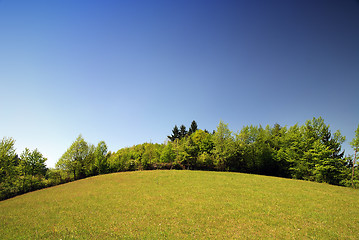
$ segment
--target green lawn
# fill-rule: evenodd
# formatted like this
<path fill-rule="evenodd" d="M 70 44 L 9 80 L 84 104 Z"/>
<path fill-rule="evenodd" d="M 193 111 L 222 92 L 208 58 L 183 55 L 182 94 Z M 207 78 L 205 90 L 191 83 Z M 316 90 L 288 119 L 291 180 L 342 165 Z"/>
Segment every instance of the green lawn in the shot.
<path fill-rule="evenodd" d="M 119 173 L 98 176 L 30 193 L 0 202 L 0 239 L 170 239 L 231 239 L 235 238 L 248 239 L 359 239 L 359 190 L 309 182 L 263 176 L 234 173 L 195 171 L 164 171 L 156 170 Z"/>

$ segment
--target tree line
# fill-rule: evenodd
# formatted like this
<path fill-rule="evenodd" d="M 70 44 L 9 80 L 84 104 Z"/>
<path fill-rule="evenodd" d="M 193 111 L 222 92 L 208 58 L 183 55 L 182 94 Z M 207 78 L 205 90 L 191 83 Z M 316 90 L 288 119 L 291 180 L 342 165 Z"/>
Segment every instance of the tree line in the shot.
<path fill-rule="evenodd" d="M 339 130 L 333 133 L 321 117 L 320 117 L 309 120 L 302 126 L 296 124 L 290 127 L 277 125 L 271 126 L 244 126 L 240 131 L 232 132 L 224 122 L 220 121 L 216 130 L 210 133 L 206 130 L 198 129 L 197 123 L 193 121 L 188 131 L 184 125 L 174 127 L 166 142 L 162 144 L 154 143 L 145 143 L 123 148 L 115 152 L 109 152 L 105 141 L 100 141 L 96 146 L 86 142 L 81 135 L 75 140 L 58 161 L 55 169 L 47 169 L 45 164 L 46 158 L 36 149 L 32 151 L 26 149 L 19 157 L 15 152 L 13 138 L 3 138 L 0 145 L 0 199 L 4 199 L 27 192 L 95 175 L 125 171 L 160 169 L 179 169 L 229 171 L 266 175 L 320 182 L 344 186 L 354 186 L 359 184 L 359 176 L 355 162 L 359 144 L 359 125 L 356 131 L 356 135 L 351 144 L 355 152 L 354 156 L 343 156 L 342 143 L 346 140 Z"/>

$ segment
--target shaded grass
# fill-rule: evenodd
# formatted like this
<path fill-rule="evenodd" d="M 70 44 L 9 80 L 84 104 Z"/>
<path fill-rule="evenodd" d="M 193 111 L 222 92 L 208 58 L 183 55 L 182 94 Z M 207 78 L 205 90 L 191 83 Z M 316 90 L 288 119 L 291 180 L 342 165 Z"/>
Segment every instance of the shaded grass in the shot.
<path fill-rule="evenodd" d="M 229 239 L 233 238 L 250 239 L 359 239 L 359 191 L 347 188 L 323 184 L 264 176 L 235 173 L 188 171 L 164 171 L 155 170 L 111 174 L 94 177 L 34 192 L 0 202 L 0 239 L 117 239 Z"/>

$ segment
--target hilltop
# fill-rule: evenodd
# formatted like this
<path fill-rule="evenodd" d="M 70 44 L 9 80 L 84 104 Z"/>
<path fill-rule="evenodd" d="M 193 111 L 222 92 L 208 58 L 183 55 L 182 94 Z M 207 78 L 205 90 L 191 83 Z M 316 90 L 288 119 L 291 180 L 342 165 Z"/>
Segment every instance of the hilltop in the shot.
<path fill-rule="evenodd" d="M 219 239 L 240 238 L 301 239 L 305 238 L 328 239 L 359 239 L 359 209 L 356 204 L 359 197 L 359 191 L 353 189 L 326 184 L 264 176 L 238 173 L 197 171 L 155 170 L 117 173 L 97 176 L 33 192 L 0 202 L 0 239 L 110 239 L 114 238 L 147 239 Z"/>

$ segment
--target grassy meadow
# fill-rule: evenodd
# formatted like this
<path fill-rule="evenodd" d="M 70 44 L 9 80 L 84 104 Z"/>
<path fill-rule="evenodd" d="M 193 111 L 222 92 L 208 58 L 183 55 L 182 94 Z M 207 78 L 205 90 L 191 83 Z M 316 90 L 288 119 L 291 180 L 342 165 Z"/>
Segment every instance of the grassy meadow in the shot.
<path fill-rule="evenodd" d="M 324 184 L 248 174 L 221 172 L 156 170 L 150 171 L 124 172 L 93 177 L 33 192 L 0 202 L 0 239 L 233 239 L 237 238 L 244 239 L 359 239 L 359 190 Z"/>

